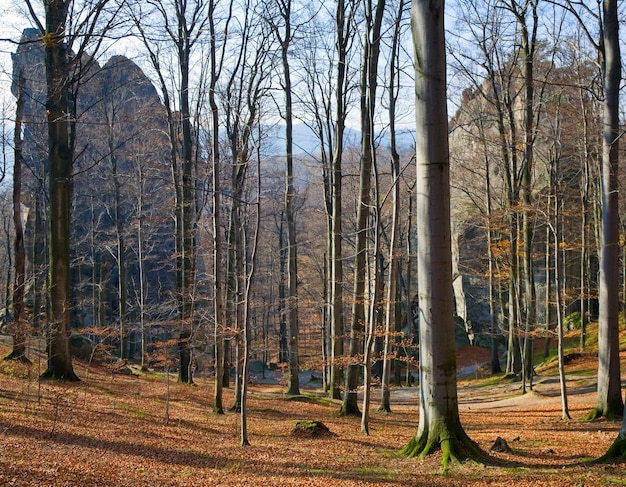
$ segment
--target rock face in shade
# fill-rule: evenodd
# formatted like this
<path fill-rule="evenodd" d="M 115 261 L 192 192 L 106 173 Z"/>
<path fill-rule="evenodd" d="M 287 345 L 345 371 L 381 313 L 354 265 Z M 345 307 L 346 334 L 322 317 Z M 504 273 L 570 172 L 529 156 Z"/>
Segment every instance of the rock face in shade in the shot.
<path fill-rule="evenodd" d="M 121 223 L 127 249 L 127 276 L 129 297 L 139 296 L 137 248 L 138 222 L 141 217 L 146 281 L 158 283 L 158 292 L 148 286 L 148 298 L 153 304 L 162 301 L 174 288 L 175 277 L 170 257 L 174 254 L 171 177 L 172 173 L 166 112 L 156 89 L 137 64 L 123 56 L 113 56 L 103 65 L 85 54 L 81 59 L 74 59 L 72 94 L 75 110 L 67 116 L 75 128 L 72 227 L 72 278 L 75 289 L 74 326 L 92 326 L 99 322 L 114 323 L 117 315 L 117 266 L 115 260 L 116 239 L 115 184 L 117 179 L 120 200 L 118 219 Z M 39 208 L 28 213 L 27 232 L 27 248 L 33 244 L 35 216 L 45 220 L 47 181 L 46 169 L 47 163 L 46 88 L 44 47 L 37 29 L 24 29 L 21 41 L 12 57 L 13 69 L 13 94 L 17 95 L 17 79 L 24 76 L 27 99 L 23 122 L 25 176 L 23 202 L 28 209 Z M 144 194 L 140 208 L 139 191 Z"/>

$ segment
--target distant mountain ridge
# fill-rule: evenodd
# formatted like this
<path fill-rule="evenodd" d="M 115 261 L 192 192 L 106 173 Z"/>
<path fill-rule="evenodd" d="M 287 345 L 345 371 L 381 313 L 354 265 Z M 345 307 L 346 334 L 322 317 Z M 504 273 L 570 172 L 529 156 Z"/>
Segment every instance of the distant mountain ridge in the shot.
<path fill-rule="evenodd" d="M 293 137 L 294 155 L 314 155 L 319 154 L 320 150 L 319 140 L 316 134 L 307 124 L 301 122 L 294 124 L 293 130 Z M 275 124 L 267 128 L 268 139 L 272 141 L 267 148 L 268 152 L 274 156 L 279 156 L 284 155 L 285 149 L 285 128 L 284 124 Z M 396 142 L 399 149 L 409 149 L 415 146 L 415 133 L 414 129 L 400 129 L 396 135 Z M 352 128 L 346 128 L 344 136 L 344 145 L 347 147 L 359 147 L 361 134 L 359 130 Z M 390 144 L 388 132 L 377 138 L 379 146 L 388 148 Z"/>

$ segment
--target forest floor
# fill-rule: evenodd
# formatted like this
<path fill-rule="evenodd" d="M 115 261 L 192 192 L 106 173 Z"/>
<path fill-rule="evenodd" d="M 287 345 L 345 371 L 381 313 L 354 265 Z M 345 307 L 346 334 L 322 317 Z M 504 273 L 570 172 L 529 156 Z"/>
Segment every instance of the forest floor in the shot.
<path fill-rule="evenodd" d="M 584 461 L 602 455 L 615 439 L 621 423 L 604 419 L 584 423 L 580 418 L 594 407 L 597 357 L 594 353 L 571 355 L 566 371 L 571 420 L 562 421 L 558 376 L 552 359 L 549 365 L 538 365 L 532 392 L 521 395 L 520 383 L 480 375 L 489 351 L 469 346 L 459 350 L 459 368 L 472 373 L 459 381 L 459 411 L 465 430 L 494 461 L 485 464 L 465 463 L 452 466 L 448 473 L 442 473 L 440 454 L 434 454 L 423 460 L 409 459 L 398 454 L 415 433 L 418 423 L 417 388 L 392 388 L 392 413 L 376 413 L 380 395 L 374 392 L 369 437 L 360 434 L 360 418 L 338 416 L 339 402 L 325 399 L 318 382 L 310 382 L 311 372 L 302 373 L 302 396 L 286 397 L 283 384 L 259 380 L 250 388 L 248 429 L 251 446 L 240 447 L 240 416 L 232 411 L 219 416 L 212 413 L 213 385 L 211 379 L 197 378 L 195 387 L 178 384 L 173 376 L 169 383 L 169 421 L 165 421 L 167 382 L 163 372 L 120 376 L 103 367 L 76 361 L 75 368 L 82 381 L 75 383 L 59 383 L 36 380 L 41 363 L 28 367 L 14 362 L 0 362 L 0 485 L 5 486 L 289 486 L 484 486 L 488 485 L 565 486 L 626 485 L 626 470 L 623 465 L 589 465 Z M 293 436 L 292 431 L 298 420 L 322 420 L 331 433 L 315 437 Z M 497 437 L 505 439 L 511 449 L 505 453 L 489 452 Z M 224 397 L 226 406 L 232 405 L 233 391 L 226 388 Z M 10 348 L 0 343 L 0 354 L 6 355 Z"/>

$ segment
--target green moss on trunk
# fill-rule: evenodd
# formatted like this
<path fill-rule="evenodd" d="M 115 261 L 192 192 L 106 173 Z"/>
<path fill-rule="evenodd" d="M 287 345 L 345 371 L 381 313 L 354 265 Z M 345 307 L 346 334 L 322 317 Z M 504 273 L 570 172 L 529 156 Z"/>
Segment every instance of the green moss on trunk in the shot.
<path fill-rule="evenodd" d="M 589 463 L 598 464 L 602 464 L 616 462 L 621 463 L 626 462 L 626 437 L 619 435 L 604 455 L 594 460 Z"/>
<path fill-rule="evenodd" d="M 467 460 L 483 463 L 487 462 L 489 458 L 485 452 L 481 451 L 477 444 L 470 439 L 460 425 L 459 425 L 454 432 L 449 431 L 446 427 L 433 428 L 428 432 L 413 437 L 404 449 L 401 450 L 401 454 L 411 458 L 417 458 L 422 460 L 427 456 L 441 449 L 442 457 L 442 465 L 444 473 L 448 471 L 451 463 L 460 463 Z"/>

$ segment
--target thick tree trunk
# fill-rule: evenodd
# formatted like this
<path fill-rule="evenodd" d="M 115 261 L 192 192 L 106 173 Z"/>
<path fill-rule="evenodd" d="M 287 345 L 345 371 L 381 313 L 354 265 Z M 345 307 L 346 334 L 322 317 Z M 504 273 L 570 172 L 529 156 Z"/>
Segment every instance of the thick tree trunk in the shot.
<path fill-rule="evenodd" d="M 182 186 L 181 190 L 182 200 L 181 210 L 182 214 L 180 235 L 182 240 L 181 257 L 182 273 L 179 292 L 180 296 L 181 316 L 181 330 L 179 338 L 180 355 L 179 382 L 193 384 L 191 361 L 190 340 L 192 336 L 193 320 L 193 309 L 195 284 L 196 198 L 195 192 L 196 180 L 189 96 L 189 80 L 191 45 L 189 39 L 185 37 L 178 46 L 178 57 L 181 80 L 180 94 L 179 98 L 181 113 L 182 137 Z M 180 31 L 188 32 L 185 16 L 185 7 L 181 7 L 178 17 Z"/>
<path fill-rule="evenodd" d="M 481 456 L 478 448 L 464 432 L 459 418 L 456 377 L 456 358 L 454 336 L 451 249 L 448 126 L 446 103 L 446 75 L 443 1 L 413 0 L 411 14 L 415 54 L 416 114 L 417 125 L 416 136 L 418 276 L 420 332 L 420 408 L 418 432 L 403 451 L 405 455 L 423 458 L 440 447 L 443 454 L 442 462 L 445 470 L 451 460 Z"/>
<path fill-rule="evenodd" d="M 47 91 L 46 101 L 48 136 L 49 191 L 50 221 L 50 319 L 47 337 L 48 362 L 42 377 L 74 381 L 78 380 L 73 368 L 70 345 L 71 324 L 70 273 L 70 216 L 71 208 L 73 145 L 70 139 L 69 114 L 73 112 L 69 105 L 69 69 L 64 35 L 67 19 L 68 2 L 58 0 L 48 2 L 46 9 L 46 22 L 45 55 Z"/>
<path fill-rule="evenodd" d="M 619 121 L 619 90 L 621 78 L 621 68 L 619 30 L 616 0 L 603 0 L 603 13 L 602 70 L 605 91 L 603 121 L 602 186 L 602 243 L 600 269 L 600 287 L 599 291 L 600 311 L 598 326 L 599 361 L 598 366 L 598 396 L 596 406 L 588 417 L 595 418 L 599 416 L 612 417 L 622 414 L 624 404 L 621 393 L 621 381 L 620 377 L 618 305 L 619 299 L 619 237 L 618 174 L 620 126 Z"/>

